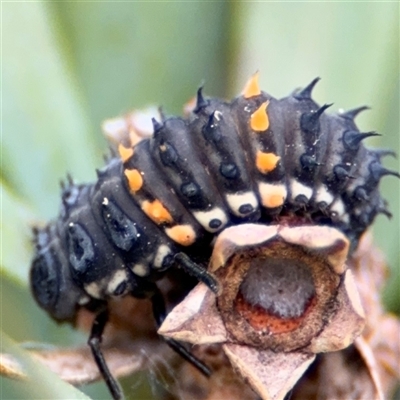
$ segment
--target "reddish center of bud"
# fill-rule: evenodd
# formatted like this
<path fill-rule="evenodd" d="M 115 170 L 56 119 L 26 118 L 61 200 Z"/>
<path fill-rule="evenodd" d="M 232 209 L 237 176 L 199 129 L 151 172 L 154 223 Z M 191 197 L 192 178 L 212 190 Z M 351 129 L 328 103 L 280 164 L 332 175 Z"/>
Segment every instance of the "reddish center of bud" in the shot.
<path fill-rule="evenodd" d="M 294 259 L 275 258 L 270 257 L 266 258 L 257 258 L 251 261 L 249 268 L 240 287 L 236 303 L 237 309 L 249 322 L 256 330 L 266 328 L 273 332 L 290 331 L 297 328 L 303 318 L 315 295 L 314 281 L 310 270 L 307 265 Z"/>

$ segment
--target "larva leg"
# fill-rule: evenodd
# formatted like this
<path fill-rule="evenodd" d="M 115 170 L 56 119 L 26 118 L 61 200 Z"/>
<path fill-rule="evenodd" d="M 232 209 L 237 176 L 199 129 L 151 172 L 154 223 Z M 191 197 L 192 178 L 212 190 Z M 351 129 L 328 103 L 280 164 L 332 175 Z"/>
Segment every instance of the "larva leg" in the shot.
<path fill-rule="evenodd" d="M 175 351 L 183 358 L 190 363 L 206 376 L 209 377 L 211 374 L 211 370 L 202 362 L 197 358 L 180 343 L 173 339 L 164 337 L 165 342 Z M 160 326 L 164 320 L 166 315 L 165 304 L 162 294 L 155 284 L 154 295 L 151 298 L 153 312 L 157 325 Z"/>
<path fill-rule="evenodd" d="M 214 276 L 210 273 L 203 267 L 201 265 L 197 264 L 190 259 L 186 254 L 182 253 L 177 253 L 174 258 L 175 262 L 190 275 L 196 278 L 203 283 L 211 290 L 215 293 L 217 293 L 219 288 L 218 283 Z"/>
<path fill-rule="evenodd" d="M 100 347 L 105 326 L 108 321 L 108 310 L 104 310 L 99 313 L 96 317 L 93 323 L 92 329 L 88 341 L 88 345 L 90 346 L 93 356 L 102 376 L 106 383 L 109 389 L 114 400 L 119 400 L 124 398 L 122 391 L 118 383 L 111 373 L 107 365 L 101 350 Z"/>

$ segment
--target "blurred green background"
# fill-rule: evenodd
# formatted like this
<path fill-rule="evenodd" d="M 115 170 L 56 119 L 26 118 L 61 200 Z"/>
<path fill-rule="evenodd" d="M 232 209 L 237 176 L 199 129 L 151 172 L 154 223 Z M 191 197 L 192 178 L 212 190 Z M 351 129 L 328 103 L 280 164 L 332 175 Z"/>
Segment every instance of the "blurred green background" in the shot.
<path fill-rule="evenodd" d="M 373 108 L 356 119 L 361 130 L 376 130 L 384 135 L 380 138 L 367 141 L 369 145 L 399 150 L 399 4 L 384 2 L 195 2 L 39 2 L 2 3 L 2 94 L 1 235 L 1 306 L 2 350 L 11 351 L 14 347 L 9 337 L 16 341 L 37 341 L 58 344 L 85 343 L 86 337 L 68 327 L 57 327 L 33 302 L 27 285 L 31 248 L 29 226 L 56 216 L 59 203 L 58 181 L 69 171 L 79 181 L 93 180 L 95 167 L 101 166 L 106 144 L 100 132 L 100 121 L 132 109 L 152 104 L 163 105 L 167 112 L 180 113 L 182 104 L 193 96 L 199 84 L 205 80 L 205 94 L 230 98 L 238 93 L 249 76 L 259 69 L 262 88 L 276 97 L 283 97 L 299 86 L 304 86 L 317 76 L 323 77 L 313 94 L 318 103 L 334 103 L 333 110 L 347 109 L 366 104 Z M 380 185 L 395 217 L 390 221 L 380 215 L 373 227 L 376 241 L 387 256 L 392 276 L 384 294 L 387 307 L 394 312 L 400 312 L 399 241 L 399 181 L 387 176 Z M 45 371 L 42 378 L 46 386 L 36 385 L 34 390 L 4 379 L 0 382 L 2 399 L 41 398 L 78 398 L 80 392 L 66 385 L 62 386 Z M 124 383 L 131 399 L 152 399 L 147 377 L 142 375 Z M 103 383 L 82 388 L 92 398 L 109 398 Z M 385 166 L 399 171 L 398 159 L 386 159 Z"/>

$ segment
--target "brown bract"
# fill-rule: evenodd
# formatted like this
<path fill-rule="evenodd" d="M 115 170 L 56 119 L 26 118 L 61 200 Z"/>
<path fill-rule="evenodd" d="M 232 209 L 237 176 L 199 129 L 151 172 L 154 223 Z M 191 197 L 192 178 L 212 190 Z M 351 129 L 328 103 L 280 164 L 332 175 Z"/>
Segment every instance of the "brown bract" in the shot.
<path fill-rule="evenodd" d="M 345 264 L 349 245 L 345 236 L 334 228 L 315 226 L 288 227 L 248 224 L 225 229 L 217 239 L 209 268 L 219 282 L 219 291 L 217 297 L 201 283 L 169 315 L 160 330 L 160 334 L 195 344 L 220 344 L 233 366 L 240 374 L 263 399 L 283 399 L 307 369 L 317 353 L 341 350 L 349 346 L 362 332 L 364 325 L 364 314 L 352 274 Z M 285 285 L 292 285 L 290 278 L 295 279 L 295 284 L 290 292 L 285 291 Z M 244 283 L 253 274 L 252 269 L 257 269 L 257 277 L 251 278 L 250 285 Z M 304 271 L 300 275 L 296 268 L 300 268 Z M 306 297 L 302 298 L 302 292 L 306 292 Z"/>
<path fill-rule="evenodd" d="M 159 109 L 155 107 L 148 107 L 141 110 L 134 110 L 122 116 L 105 120 L 102 124 L 102 128 L 103 132 L 110 144 L 112 144 L 117 147 L 121 144 L 130 148 L 142 140 L 151 137 L 153 134 L 153 126 L 151 122 L 151 118 L 156 118 L 157 120 L 161 117 Z"/>

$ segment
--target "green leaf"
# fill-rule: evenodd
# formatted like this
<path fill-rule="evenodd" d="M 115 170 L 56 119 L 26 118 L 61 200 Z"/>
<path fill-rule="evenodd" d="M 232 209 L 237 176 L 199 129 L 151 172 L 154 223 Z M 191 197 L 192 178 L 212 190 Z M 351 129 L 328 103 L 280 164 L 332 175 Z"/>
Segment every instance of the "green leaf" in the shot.
<path fill-rule="evenodd" d="M 30 263 L 31 253 L 31 233 L 28 221 L 33 221 L 33 214 L 26 204 L 2 182 L 0 182 L 1 200 L 0 204 L 2 212 L 2 217 L 0 220 L 0 228 L 2 235 L 2 247 L 5 251 L 3 253 L 1 266 L 9 276 L 25 284 L 27 283 L 27 267 Z"/>
<path fill-rule="evenodd" d="M 55 2 L 50 5 L 67 46 L 68 52 L 79 78 L 80 86 L 84 92 L 91 119 L 98 125 L 102 120 L 133 108 L 145 106 L 149 103 L 165 106 L 167 111 L 181 112 L 183 103 L 193 96 L 201 82 L 205 79 L 207 92 L 221 95 L 224 90 L 226 64 L 229 36 L 222 35 L 229 23 L 229 2 L 200 2 L 125 2 L 104 3 L 76 2 Z"/>
<path fill-rule="evenodd" d="M 45 6 L 41 2 L 19 3 L 3 3 L 3 40 L 2 44 L 3 58 L 8 61 L 3 64 L 3 125 L 2 174 L 14 191 L 27 199 L 39 215 L 49 217 L 55 214 L 59 200 L 57 181 L 69 171 L 81 177 L 95 176 L 93 172 L 97 150 L 90 135 L 91 129 L 82 104 L 76 81 L 64 61 L 62 52 L 58 47 Z"/>

